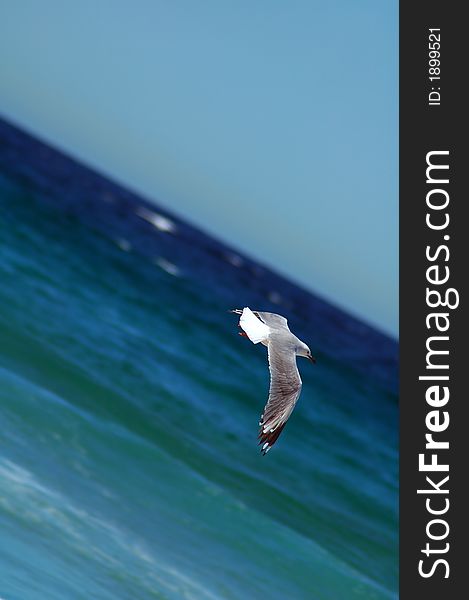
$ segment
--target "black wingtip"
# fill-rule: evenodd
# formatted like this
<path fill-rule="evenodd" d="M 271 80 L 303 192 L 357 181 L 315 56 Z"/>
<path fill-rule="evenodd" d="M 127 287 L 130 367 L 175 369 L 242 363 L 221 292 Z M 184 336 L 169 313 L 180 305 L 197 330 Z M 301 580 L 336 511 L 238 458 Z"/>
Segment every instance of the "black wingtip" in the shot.
<path fill-rule="evenodd" d="M 268 445 L 264 448 L 263 446 L 261 449 L 261 455 L 264 456 L 265 456 L 272 447 L 273 446 Z"/>
<path fill-rule="evenodd" d="M 258 436 L 259 441 L 258 445 L 262 445 L 261 450 L 262 454 L 264 455 L 273 447 L 285 426 L 286 422 L 279 425 L 272 431 L 271 430 L 264 432 L 262 425 L 261 427 Z"/>

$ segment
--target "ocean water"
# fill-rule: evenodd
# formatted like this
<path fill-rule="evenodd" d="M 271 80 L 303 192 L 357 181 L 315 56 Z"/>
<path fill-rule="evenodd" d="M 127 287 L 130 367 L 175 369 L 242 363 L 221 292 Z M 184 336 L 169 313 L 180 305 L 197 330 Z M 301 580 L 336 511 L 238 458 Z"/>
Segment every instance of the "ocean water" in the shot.
<path fill-rule="evenodd" d="M 339 599 L 385 599 L 397 597 L 397 438 L 397 343 L 194 228 L 0 121 L 0 598 L 5 600 L 132 599 Z M 237 335 L 237 319 L 226 310 L 244 306 L 286 314 L 293 331 L 310 345 L 318 360 L 315 366 L 299 358 L 304 390 L 291 418 L 275 447 L 263 458 L 257 447 L 258 420 L 267 396 L 269 379 L 265 351 Z"/>

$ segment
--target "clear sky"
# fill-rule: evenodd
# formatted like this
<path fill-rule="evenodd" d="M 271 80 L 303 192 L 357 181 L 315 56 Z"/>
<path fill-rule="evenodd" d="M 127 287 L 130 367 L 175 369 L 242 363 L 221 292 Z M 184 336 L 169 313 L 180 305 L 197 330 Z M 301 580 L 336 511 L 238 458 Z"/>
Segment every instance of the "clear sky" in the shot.
<path fill-rule="evenodd" d="M 0 114 L 13 121 L 206 230 L 385 331 L 398 335 L 398 4 L 394 0 L 3 0 L 0 4 Z"/>

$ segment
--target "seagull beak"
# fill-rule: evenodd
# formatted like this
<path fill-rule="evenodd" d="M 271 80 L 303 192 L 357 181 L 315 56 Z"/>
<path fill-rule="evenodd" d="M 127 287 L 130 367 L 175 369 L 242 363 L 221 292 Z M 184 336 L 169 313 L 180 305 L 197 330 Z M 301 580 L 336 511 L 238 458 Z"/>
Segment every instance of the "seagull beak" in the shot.
<path fill-rule="evenodd" d="M 316 364 L 316 358 L 314 356 L 310 355 L 309 354 L 308 359 L 314 364 Z"/>

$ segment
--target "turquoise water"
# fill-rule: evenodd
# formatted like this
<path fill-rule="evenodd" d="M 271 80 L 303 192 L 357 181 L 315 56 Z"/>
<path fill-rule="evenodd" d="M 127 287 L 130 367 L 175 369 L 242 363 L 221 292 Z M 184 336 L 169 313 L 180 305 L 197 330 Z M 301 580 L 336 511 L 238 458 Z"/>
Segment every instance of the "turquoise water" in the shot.
<path fill-rule="evenodd" d="M 6 600 L 55 599 L 370 599 L 397 597 L 397 417 L 395 343 L 325 303 L 169 216 L 157 217 L 115 187 L 42 149 L 46 163 L 32 141 L 8 129 L 0 153 L 0 597 Z M 287 314 L 293 330 L 310 345 L 318 360 L 316 367 L 304 360 L 299 363 L 304 385 L 301 399 L 279 441 L 266 457 L 261 456 L 256 445 L 257 425 L 269 389 L 265 351 L 237 335 L 236 319 L 226 309 L 246 305 Z"/>

